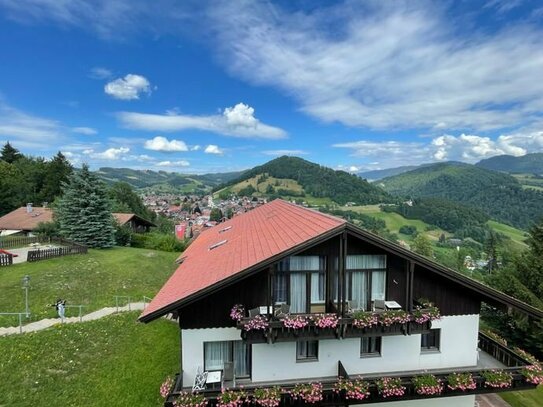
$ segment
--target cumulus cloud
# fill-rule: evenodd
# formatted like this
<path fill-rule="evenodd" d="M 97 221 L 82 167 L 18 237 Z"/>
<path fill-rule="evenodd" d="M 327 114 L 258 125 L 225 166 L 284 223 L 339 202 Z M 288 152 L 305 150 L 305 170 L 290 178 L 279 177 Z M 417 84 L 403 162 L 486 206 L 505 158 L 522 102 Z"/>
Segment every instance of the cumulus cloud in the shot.
<path fill-rule="evenodd" d="M 93 135 L 97 134 L 97 131 L 95 129 L 88 127 L 75 127 L 71 129 L 73 132 L 85 135 Z"/>
<path fill-rule="evenodd" d="M 161 167 L 185 167 L 190 166 L 190 163 L 189 162 L 184 160 L 179 160 L 181 161 L 162 161 L 157 163 L 156 166 Z"/>
<path fill-rule="evenodd" d="M 279 149 L 275 150 L 266 150 L 261 152 L 264 154 L 270 156 L 284 156 L 282 155 L 292 156 L 305 155 L 309 154 L 307 151 L 294 149 Z"/>
<path fill-rule="evenodd" d="M 200 145 L 193 145 L 195 146 L 191 146 L 190 149 L 192 151 L 198 151 L 202 148 L 201 147 Z"/>
<path fill-rule="evenodd" d="M 209 144 L 205 149 L 204 152 L 208 154 L 214 154 L 221 155 L 223 154 L 223 150 L 216 145 Z"/>
<path fill-rule="evenodd" d="M 451 16 L 443 12 L 446 7 L 426 2 L 358 2 L 353 2 L 293 13 L 279 6 L 257 3 L 222 2 L 210 9 L 209 14 L 216 34 L 214 43 L 221 61 L 233 74 L 257 85 L 274 86 L 296 99 L 305 113 L 326 122 L 338 122 L 348 126 L 382 129 L 413 128 L 482 131 L 516 126 L 533 119 L 543 106 L 543 83 L 540 79 L 543 68 L 543 29 L 533 26 L 512 22 L 492 32 L 456 29 Z"/>
<path fill-rule="evenodd" d="M 91 158 L 103 160 L 118 160 L 122 158 L 131 150 L 126 147 L 120 147 L 118 148 L 111 148 L 104 150 L 106 151 L 98 152 L 94 151 L 94 149 L 89 149 L 83 150 L 83 154 L 89 155 Z"/>
<path fill-rule="evenodd" d="M 236 137 L 247 138 L 278 139 L 287 138 L 286 132 L 282 129 L 264 124 L 254 116 L 254 109 L 243 103 L 239 103 L 234 106 L 226 108 L 222 111 L 222 114 L 205 116 L 184 115 L 180 114 L 176 111 L 168 111 L 165 115 L 155 114 L 149 114 L 133 112 L 121 112 L 116 115 L 124 127 L 134 129 L 151 131 L 172 132 L 193 129 L 212 132 L 218 134 Z"/>
<path fill-rule="evenodd" d="M 151 94 L 151 86 L 149 81 L 144 76 L 133 74 L 128 74 L 123 78 L 119 78 L 107 83 L 104 87 L 105 93 L 117 99 L 124 100 L 132 100 L 139 99 L 141 94 Z"/>
<path fill-rule="evenodd" d="M 170 152 L 188 151 L 189 150 L 185 142 L 180 140 L 174 140 L 176 139 L 169 140 L 166 138 L 161 136 L 157 136 L 150 140 L 146 140 L 144 144 L 144 148 L 155 151 Z"/>

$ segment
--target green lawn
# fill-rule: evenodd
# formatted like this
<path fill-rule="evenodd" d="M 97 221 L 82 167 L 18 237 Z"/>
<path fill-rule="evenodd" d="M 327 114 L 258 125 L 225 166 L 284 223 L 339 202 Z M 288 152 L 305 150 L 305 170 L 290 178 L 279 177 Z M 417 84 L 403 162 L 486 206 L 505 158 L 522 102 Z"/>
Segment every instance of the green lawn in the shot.
<path fill-rule="evenodd" d="M 179 372 L 179 327 L 173 322 L 161 320 L 146 325 L 136 322 L 137 311 L 112 316 L 99 320 L 85 323 L 60 325 L 37 333 L 0 337 L 0 406 L 38 407 L 43 406 L 116 406 L 145 407 L 162 405 L 159 393 L 159 387 L 165 377 Z"/>
<path fill-rule="evenodd" d="M 539 385 L 537 389 L 533 390 L 526 391 L 510 392 L 500 394 L 502 398 L 506 401 L 513 407 L 539 407 L 543 406 L 543 385 Z"/>
<path fill-rule="evenodd" d="M 32 263 L 26 263 L 0 268 L 0 312 L 24 312 L 24 293 L 21 287 L 21 280 L 25 274 L 31 276 L 29 296 L 30 310 L 32 314 L 32 321 L 55 316 L 54 307 L 47 307 L 59 297 L 67 300 L 67 305 L 83 304 L 85 313 L 107 306 L 115 306 L 114 294 L 134 297 L 132 301 L 142 301 L 142 295 L 153 297 L 176 268 L 175 260 L 179 254 L 175 253 L 132 248 L 114 248 L 105 250 L 89 250 L 89 254 L 68 256 Z M 12 317 L 0 317 L 0 326 L 13 325 L 16 320 Z M 67 309 L 67 316 L 77 315 L 76 309 Z"/>
<path fill-rule="evenodd" d="M 526 242 L 525 244 L 524 241 L 527 237 L 525 231 L 494 221 L 488 221 L 488 225 L 498 232 L 503 234 L 511 239 L 519 249 L 523 249 L 527 248 Z"/>

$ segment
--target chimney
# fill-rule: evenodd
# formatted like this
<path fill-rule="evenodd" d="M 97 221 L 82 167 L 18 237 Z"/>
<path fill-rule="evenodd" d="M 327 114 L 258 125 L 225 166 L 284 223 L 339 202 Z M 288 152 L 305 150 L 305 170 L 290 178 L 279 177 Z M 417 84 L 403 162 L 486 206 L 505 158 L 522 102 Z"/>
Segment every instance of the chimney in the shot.
<path fill-rule="evenodd" d="M 27 203 L 26 208 L 27 213 L 32 213 L 33 208 L 32 207 L 33 204 L 31 203 Z"/>

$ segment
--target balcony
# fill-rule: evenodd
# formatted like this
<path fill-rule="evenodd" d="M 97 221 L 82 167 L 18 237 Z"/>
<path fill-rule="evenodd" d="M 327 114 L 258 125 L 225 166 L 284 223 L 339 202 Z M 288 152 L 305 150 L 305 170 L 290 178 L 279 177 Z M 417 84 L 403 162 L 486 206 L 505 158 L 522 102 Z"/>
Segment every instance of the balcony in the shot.
<path fill-rule="evenodd" d="M 338 369 L 337 376 L 324 378 L 310 379 L 314 383 L 320 383 L 319 395 L 323 398 L 318 404 L 325 406 L 334 406 L 365 403 L 374 403 L 399 400 L 408 400 L 460 396 L 465 395 L 534 389 L 537 384 L 530 383 L 523 373 L 523 369 L 530 363 L 521 356 L 480 332 L 479 337 L 480 356 L 478 365 L 471 368 L 448 369 L 423 371 L 397 372 L 387 372 L 377 375 L 364 377 L 363 381 L 366 388 L 365 397 L 362 401 L 346 397 L 345 390 L 337 391 L 337 384 L 339 380 L 352 380 L 357 378 L 350 376 L 339 360 Z M 280 386 L 279 406 L 291 406 L 304 405 L 303 401 L 293 398 L 291 392 L 302 379 L 295 381 L 253 383 L 249 380 L 240 381 L 234 386 L 228 386 L 232 391 L 245 391 L 245 399 L 239 402 L 238 406 L 254 406 L 258 405 L 255 399 L 255 390 Z M 440 389 L 438 393 L 424 395 L 419 392 L 416 384 L 417 378 L 429 374 L 433 375 L 440 383 Z M 384 397 L 378 386 L 378 382 L 384 377 L 393 378 L 401 384 L 403 395 Z M 498 369 L 511 377 L 506 387 L 491 387 L 484 374 L 492 369 Z M 165 402 L 165 407 L 171 407 L 181 392 L 191 392 L 191 387 L 182 383 L 182 375 L 179 375 Z M 472 385 L 467 390 L 454 390 L 449 387 L 452 374 L 462 374 L 469 375 Z M 217 398 L 220 394 L 220 389 L 212 389 L 201 392 L 207 406 L 214 407 L 218 405 Z"/>
<path fill-rule="evenodd" d="M 241 338 L 248 343 L 270 343 L 317 339 L 335 339 L 401 335 L 422 334 L 430 331 L 433 319 L 439 318 L 439 311 L 435 308 L 419 308 L 410 315 L 401 310 L 395 310 L 368 312 L 358 312 L 350 313 L 344 317 L 340 317 L 336 314 L 302 314 L 275 316 L 268 314 L 259 314 L 252 317 L 238 317 L 237 327 L 241 332 Z"/>

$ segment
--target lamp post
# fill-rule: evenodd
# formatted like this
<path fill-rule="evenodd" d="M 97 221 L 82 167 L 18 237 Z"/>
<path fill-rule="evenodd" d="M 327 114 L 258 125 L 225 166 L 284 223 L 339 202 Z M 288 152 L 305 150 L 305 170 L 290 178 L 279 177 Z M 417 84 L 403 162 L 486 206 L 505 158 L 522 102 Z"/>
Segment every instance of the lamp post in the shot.
<path fill-rule="evenodd" d="M 26 290 L 25 291 L 25 308 L 26 318 L 29 318 L 30 314 L 29 310 L 28 297 L 28 293 L 30 277 L 31 276 L 25 275 L 22 280 L 22 289 Z"/>

